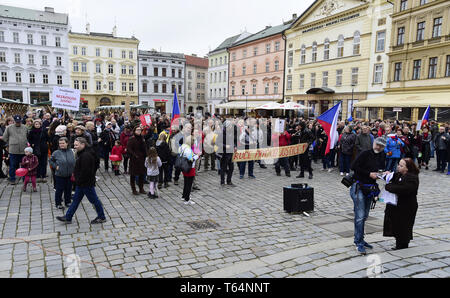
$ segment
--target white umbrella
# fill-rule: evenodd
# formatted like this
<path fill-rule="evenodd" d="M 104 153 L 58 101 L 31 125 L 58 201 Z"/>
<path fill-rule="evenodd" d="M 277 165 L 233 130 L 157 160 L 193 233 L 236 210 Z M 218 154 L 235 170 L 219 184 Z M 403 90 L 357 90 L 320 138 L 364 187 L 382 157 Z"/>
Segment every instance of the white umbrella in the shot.
<path fill-rule="evenodd" d="M 279 108 L 285 110 L 304 110 L 311 109 L 301 104 L 293 102 L 287 102 L 289 103 L 281 104 Z"/>
<path fill-rule="evenodd" d="M 259 107 L 255 108 L 255 110 L 261 110 L 259 109 L 268 110 L 275 110 L 280 109 L 280 104 L 279 104 L 275 102 L 270 102 L 268 103 L 267 103 Z"/>

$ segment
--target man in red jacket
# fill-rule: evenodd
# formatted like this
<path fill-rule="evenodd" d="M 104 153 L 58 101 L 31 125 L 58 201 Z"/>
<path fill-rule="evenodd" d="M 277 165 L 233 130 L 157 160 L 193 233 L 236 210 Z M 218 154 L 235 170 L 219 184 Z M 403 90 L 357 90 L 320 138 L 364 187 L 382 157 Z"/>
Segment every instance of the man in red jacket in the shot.
<path fill-rule="evenodd" d="M 285 147 L 290 145 L 291 143 L 291 136 L 285 129 L 284 133 L 280 134 L 281 133 L 276 133 L 272 134 L 272 147 Z M 291 177 L 290 173 L 290 169 L 288 159 L 287 157 L 282 157 L 284 158 L 279 158 L 275 165 L 277 176 L 281 176 L 281 167 L 279 166 L 283 166 L 285 173 L 287 177 Z"/>

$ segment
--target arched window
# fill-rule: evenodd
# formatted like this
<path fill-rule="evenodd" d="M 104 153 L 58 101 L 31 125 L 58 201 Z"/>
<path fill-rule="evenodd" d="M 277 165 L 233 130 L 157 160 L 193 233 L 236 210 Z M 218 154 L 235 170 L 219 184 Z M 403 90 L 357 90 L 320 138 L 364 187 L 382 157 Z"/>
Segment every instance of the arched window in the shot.
<path fill-rule="evenodd" d="M 329 60 L 329 51 L 330 43 L 328 37 L 326 40 L 325 38 L 324 47 L 324 60 Z"/>
<path fill-rule="evenodd" d="M 312 62 L 316 62 L 317 60 L 317 42 L 313 42 L 312 49 Z"/>
<path fill-rule="evenodd" d="M 275 71 L 279 71 L 279 62 L 277 59 L 274 64 L 275 64 Z"/>
<path fill-rule="evenodd" d="M 353 55 L 359 55 L 360 53 L 360 33 L 361 32 L 357 31 L 354 33 L 353 44 Z"/>
<path fill-rule="evenodd" d="M 306 62 L 306 46 L 304 45 L 302 45 L 301 50 L 301 64 L 305 64 Z"/>
<path fill-rule="evenodd" d="M 343 57 L 344 53 L 344 36 L 342 35 L 340 35 L 338 39 L 338 48 L 337 57 Z"/>

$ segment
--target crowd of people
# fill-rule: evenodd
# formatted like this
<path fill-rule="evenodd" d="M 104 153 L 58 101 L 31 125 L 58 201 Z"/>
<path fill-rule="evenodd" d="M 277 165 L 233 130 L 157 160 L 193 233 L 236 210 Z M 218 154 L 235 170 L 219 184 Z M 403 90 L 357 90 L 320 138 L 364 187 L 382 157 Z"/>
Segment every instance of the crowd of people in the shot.
<path fill-rule="evenodd" d="M 55 207 L 63 209 L 63 201 L 68 210 L 65 216 L 58 219 L 69 224 L 84 195 L 96 208 L 98 216 L 92 223 L 101 223 L 106 220 L 102 205 L 95 191 L 96 173 L 103 161 L 104 172 L 113 171 L 115 176 L 128 175 L 132 195 L 146 195 L 151 199 L 157 199 L 160 189 L 179 184 L 180 176 L 184 175 L 183 200 L 188 206 L 196 203 L 191 200 L 191 192 L 199 190 L 197 173 L 203 167 L 204 171 L 218 171 L 221 185 L 233 187 L 234 160 L 232 155 L 238 150 L 288 146 L 299 144 L 308 144 L 308 150 L 302 154 L 278 159 L 274 164 L 275 174 L 281 176 L 282 167 L 287 177 L 291 177 L 291 172 L 298 171 L 298 178 L 304 178 L 307 170 L 309 180 L 314 178 L 312 163 L 322 163 L 322 170 L 330 172 L 337 167 L 341 176 L 350 175 L 352 164 L 361 153 L 372 149 L 376 140 L 382 137 L 386 142 L 384 149 L 384 171 L 395 172 L 400 161 L 405 158 L 410 158 L 418 168 L 428 170 L 431 158 L 437 158 L 437 171 L 450 175 L 450 145 L 449 124 L 440 124 L 432 121 L 419 131 L 413 123 L 394 121 L 340 121 L 337 128 L 339 138 L 331 151 L 325 155 L 328 139 L 327 134 L 317 120 L 295 117 L 285 118 L 285 128 L 275 132 L 271 119 L 259 119 L 205 114 L 202 118 L 191 115 L 173 122 L 168 114 L 152 114 L 152 124 L 143 126 L 138 113 L 132 113 L 129 118 L 124 114 L 113 113 L 109 114 L 100 113 L 77 120 L 64 113 L 37 113 L 29 111 L 26 115 L 16 115 L 0 122 L 0 147 L 2 159 L 0 178 L 8 178 L 11 184 L 16 184 L 23 179 L 16 177 L 16 170 L 21 167 L 27 170 L 24 180 L 23 191 L 27 191 L 27 184 L 31 182 L 33 191 L 37 191 L 37 183 L 46 183 L 50 176 L 55 190 Z M 248 168 L 248 179 L 255 179 L 254 170 L 255 162 L 263 169 L 267 169 L 268 162 L 264 160 L 238 162 L 239 178 L 244 179 Z M 187 171 L 178 165 L 183 161 L 190 165 Z M 3 164 L 9 169 L 8 175 L 3 172 Z M 143 186 L 148 185 L 148 192 Z"/>

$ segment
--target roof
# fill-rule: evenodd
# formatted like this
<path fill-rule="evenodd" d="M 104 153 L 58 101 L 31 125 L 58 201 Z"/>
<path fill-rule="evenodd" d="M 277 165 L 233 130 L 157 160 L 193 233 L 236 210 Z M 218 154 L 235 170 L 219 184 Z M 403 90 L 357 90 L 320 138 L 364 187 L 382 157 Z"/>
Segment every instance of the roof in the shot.
<path fill-rule="evenodd" d="M 71 34 L 87 36 L 100 37 L 104 38 L 119 39 L 124 40 L 139 41 L 138 39 L 133 36 L 131 38 L 125 37 L 114 37 L 113 34 L 106 33 L 102 33 L 90 32 L 89 34 L 85 33 L 74 32 L 70 31 L 69 33 Z"/>
<path fill-rule="evenodd" d="M 16 7 L 12 6 L 0 5 L 0 17 L 11 18 L 15 19 L 24 20 L 34 21 L 48 23 L 66 25 L 68 24 L 68 14 L 57 13 L 37 10 L 28 9 L 24 8 Z"/>
<path fill-rule="evenodd" d="M 238 39 L 242 34 L 241 34 L 234 36 L 227 39 L 223 42 L 214 50 L 210 53 L 216 52 L 221 50 L 226 49 L 232 46 Z"/>
<path fill-rule="evenodd" d="M 161 52 L 156 51 L 152 50 L 152 51 L 139 50 L 139 55 L 146 55 L 155 57 L 168 58 L 173 58 L 185 60 L 185 55 L 180 53 Z"/>
<path fill-rule="evenodd" d="M 196 57 L 187 55 L 185 55 L 186 61 L 186 65 L 188 65 L 195 66 L 203 68 L 208 68 L 209 66 L 209 59 L 205 58 Z"/>
<path fill-rule="evenodd" d="M 244 44 L 261 39 L 265 38 L 282 33 L 286 30 L 290 28 L 293 23 L 293 20 L 280 25 L 273 27 L 267 27 L 261 31 L 246 38 L 232 45 L 236 46 Z"/>

